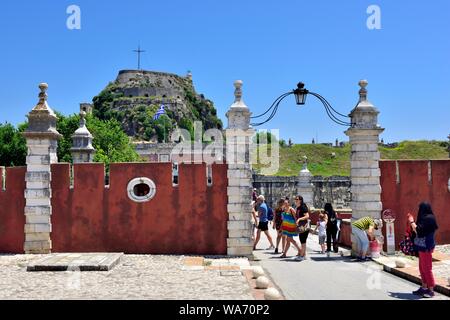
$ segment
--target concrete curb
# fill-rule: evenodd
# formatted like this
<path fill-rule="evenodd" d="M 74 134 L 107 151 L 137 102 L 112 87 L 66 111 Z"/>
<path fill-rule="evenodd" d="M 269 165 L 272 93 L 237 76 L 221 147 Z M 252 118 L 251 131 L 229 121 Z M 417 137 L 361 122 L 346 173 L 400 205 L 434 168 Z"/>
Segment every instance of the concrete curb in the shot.
<path fill-rule="evenodd" d="M 413 267 L 405 268 L 395 268 L 391 267 L 386 264 L 375 260 L 373 259 L 371 260 L 378 264 L 383 266 L 383 270 L 394 275 L 417 284 L 420 285 L 422 284 L 421 278 L 412 274 L 406 272 L 406 270 L 409 270 Z M 450 286 L 444 286 L 437 283 L 436 283 L 435 287 L 435 291 L 444 295 L 449 296 L 450 296 Z"/>

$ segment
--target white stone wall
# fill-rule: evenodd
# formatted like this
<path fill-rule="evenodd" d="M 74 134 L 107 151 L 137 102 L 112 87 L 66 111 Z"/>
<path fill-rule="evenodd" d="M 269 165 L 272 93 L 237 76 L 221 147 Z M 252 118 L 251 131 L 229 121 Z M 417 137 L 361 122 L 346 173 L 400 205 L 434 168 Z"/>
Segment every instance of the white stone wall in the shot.
<path fill-rule="evenodd" d="M 352 221 L 368 216 L 375 218 L 381 218 L 381 212 L 382 208 L 381 197 L 380 173 L 379 164 L 380 154 L 378 149 L 379 135 L 385 130 L 378 125 L 378 116 L 379 112 L 367 99 L 367 81 L 362 80 L 358 83 L 361 87 L 359 92 L 360 98 L 358 105 L 351 113 L 352 127 L 345 132 L 349 137 L 351 148 L 351 188 L 352 200 L 350 205 L 352 210 Z M 352 254 L 356 255 L 355 240 L 352 234 Z"/>
<path fill-rule="evenodd" d="M 25 211 L 26 221 L 24 229 L 25 235 L 25 240 L 24 249 L 25 253 L 50 253 L 52 247 L 50 233 L 52 232 L 51 217 L 51 175 L 50 164 L 57 162 L 57 156 L 56 152 L 57 146 L 57 140 L 34 138 L 27 138 L 28 153 L 27 162 L 26 185 L 25 195 L 26 203 Z"/>
<path fill-rule="evenodd" d="M 242 90 L 241 92 L 242 81 L 235 81 L 235 101 L 227 113 L 228 121 L 228 128 L 226 131 L 226 156 L 228 167 L 227 175 L 228 179 L 227 196 L 228 194 L 228 225 L 227 254 L 231 256 L 252 256 L 253 252 L 253 239 L 252 210 L 251 206 L 252 196 L 252 171 L 249 156 L 254 130 L 249 128 L 250 118 L 250 112 L 242 99 Z"/>
<path fill-rule="evenodd" d="M 51 199 L 52 195 L 51 186 L 51 164 L 57 162 L 57 141 L 61 136 L 56 129 L 56 116 L 52 109 L 47 105 L 47 96 L 46 92 L 48 87 L 47 83 L 41 83 L 39 87 L 41 91 L 39 95 L 39 102 L 28 115 L 29 126 L 23 134 L 26 139 L 28 151 L 26 162 L 27 164 L 25 198 L 25 205 L 24 212 L 26 221 L 24 226 L 25 238 L 24 249 L 25 253 L 34 253 L 39 254 L 50 253 L 52 248 L 51 237 L 52 228 L 51 219 L 52 210 L 51 205 Z"/>

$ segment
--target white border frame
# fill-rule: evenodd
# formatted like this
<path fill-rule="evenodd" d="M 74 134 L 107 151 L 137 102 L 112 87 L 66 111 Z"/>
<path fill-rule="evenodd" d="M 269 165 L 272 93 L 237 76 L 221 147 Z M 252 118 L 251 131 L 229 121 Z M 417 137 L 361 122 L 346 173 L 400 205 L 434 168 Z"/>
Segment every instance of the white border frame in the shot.
<path fill-rule="evenodd" d="M 150 179 L 145 177 L 141 177 L 133 179 L 128 183 L 127 188 L 127 194 L 130 200 L 139 203 L 147 202 L 154 198 L 156 194 L 156 186 L 154 182 Z M 134 193 L 134 187 L 140 184 L 145 184 L 149 186 L 150 190 L 150 192 L 145 196 L 136 196 Z"/>

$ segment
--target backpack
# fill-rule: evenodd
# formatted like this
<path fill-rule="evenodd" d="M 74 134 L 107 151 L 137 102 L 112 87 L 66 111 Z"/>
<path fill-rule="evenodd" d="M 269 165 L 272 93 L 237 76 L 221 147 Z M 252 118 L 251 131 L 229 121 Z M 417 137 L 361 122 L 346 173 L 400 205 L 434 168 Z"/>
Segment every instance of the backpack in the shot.
<path fill-rule="evenodd" d="M 269 221 L 273 221 L 274 217 L 274 215 L 273 211 L 271 207 L 268 207 L 268 219 Z"/>
<path fill-rule="evenodd" d="M 414 247 L 414 243 L 415 235 L 411 228 L 409 223 L 407 221 L 406 231 L 404 236 L 404 240 L 399 243 L 400 250 L 406 255 L 415 256 L 417 255 L 416 248 Z"/>

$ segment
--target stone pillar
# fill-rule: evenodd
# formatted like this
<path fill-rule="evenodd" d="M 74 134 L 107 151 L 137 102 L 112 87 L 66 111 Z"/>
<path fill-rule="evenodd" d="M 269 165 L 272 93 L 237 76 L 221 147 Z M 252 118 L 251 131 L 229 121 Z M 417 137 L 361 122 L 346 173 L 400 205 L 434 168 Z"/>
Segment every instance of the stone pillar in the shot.
<path fill-rule="evenodd" d="M 304 164 L 302 169 L 300 172 L 298 177 L 297 194 L 302 196 L 304 201 L 310 208 L 314 208 L 314 187 L 312 183 L 312 175 L 308 168 L 307 167 L 307 158 L 308 157 L 304 156 Z"/>
<path fill-rule="evenodd" d="M 359 84 L 361 88 L 359 92 L 360 96 L 359 103 L 352 111 L 350 115 L 352 126 L 345 133 L 349 138 L 351 146 L 351 188 L 352 200 L 350 205 L 352 209 L 352 222 L 364 216 L 370 216 L 374 218 L 381 218 L 381 212 L 382 208 L 381 197 L 380 172 L 379 165 L 380 154 L 378 149 L 379 135 L 385 130 L 378 125 L 378 116 L 379 112 L 367 99 L 367 92 L 366 87 L 368 83 L 366 80 L 361 80 Z"/>
<path fill-rule="evenodd" d="M 94 158 L 95 150 L 92 144 L 93 137 L 89 131 L 86 126 L 86 119 L 85 121 L 86 112 L 82 111 L 80 113 L 80 125 L 79 127 L 72 136 L 73 142 L 72 148 L 70 149 L 73 161 L 73 163 L 86 163 L 93 162 Z"/>
<path fill-rule="evenodd" d="M 226 115 L 228 119 L 228 127 L 226 130 L 226 143 L 227 151 L 226 156 L 228 167 L 228 187 L 227 191 L 228 197 L 228 227 L 227 254 L 231 256 L 246 256 L 251 257 L 253 252 L 253 242 L 252 238 L 253 230 L 251 219 L 252 183 L 252 168 L 250 162 L 250 151 L 254 130 L 250 128 L 250 118 L 251 114 L 248 108 L 242 99 L 242 81 L 239 80 L 234 82 L 235 89 L 235 101 L 231 106 Z"/>
<path fill-rule="evenodd" d="M 449 155 L 449 159 L 450 157 L 450 133 L 447 138 L 449 139 L 448 146 L 447 151 L 448 149 Z"/>
<path fill-rule="evenodd" d="M 51 170 L 50 165 L 57 162 L 57 141 L 61 136 L 56 129 L 56 124 L 57 118 L 53 111 L 47 104 L 47 96 L 46 92 L 48 85 L 42 82 L 39 86 L 41 91 L 39 95 L 39 102 L 28 115 L 28 128 L 23 134 L 27 141 L 28 153 L 26 161 L 27 165 L 25 199 L 26 199 L 25 214 L 26 215 L 24 253 L 50 253 L 52 247 L 50 234 L 52 230 L 51 219 L 52 210 L 51 205 Z"/>

